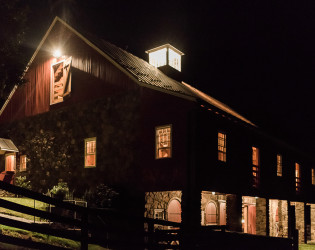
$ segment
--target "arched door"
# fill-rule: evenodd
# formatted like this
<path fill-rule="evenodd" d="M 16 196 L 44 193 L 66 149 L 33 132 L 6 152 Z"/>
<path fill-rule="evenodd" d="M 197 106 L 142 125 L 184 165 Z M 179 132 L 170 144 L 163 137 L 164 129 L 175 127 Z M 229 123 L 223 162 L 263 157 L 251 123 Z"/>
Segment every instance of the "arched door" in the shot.
<path fill-rule="evenodd" d="M 176 222 L 180 223 L 181 221 L 181 205 L 179 201 L 175 199 L 169 203 L 167 212 L 168 214 L 168 221 Z"/>
<path fill-rule="evenodd" d="M 212 225 L 217 224 L 217 209 L 215 204 L 213 203 L 215 202 L 209 202 L 206 207 L 205 210 L 205 219 L 206 225 Z"/>

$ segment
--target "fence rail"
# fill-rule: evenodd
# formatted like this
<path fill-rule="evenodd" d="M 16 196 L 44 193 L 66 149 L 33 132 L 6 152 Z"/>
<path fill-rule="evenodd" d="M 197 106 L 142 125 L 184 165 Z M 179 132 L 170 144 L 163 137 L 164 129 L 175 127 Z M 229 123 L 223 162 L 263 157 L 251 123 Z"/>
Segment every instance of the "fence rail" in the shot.
<path fill-rule="evenodd" d="M 81 242 L 81 249 L 88 250 L 88 244 L 95 244 L 112 249 L 207 249 L 224 249 L 223 246 L 231 247 L 225 249 L 237 249 L 236 246 L 242 249 L 253 249 L 251 248 L 246 248 L 246 244 L 251 247 L 254 245 L 256 250 L 261 249 L 258 247 L 268 245 L 268 249 L 293 249 L 297 247 L 297 242 L 291 239 L 288 239 L 241 234 L 226 232 L 226 226 L 207 226 L 189 235 L 189 232 L 185 231 L 181 223 L 141 217 L 130 216 L 107 209 L 95 209 L 81 206 L 66 202 L 0 181 L 0 188 L 9 192 L 58 207 L 63 210 L 67 210 L 78 216 L 71 218 L 63 214 L 56 214 L 21 205 L 0 198 L 0 206 L 15 211 L 49 220 L 51 223 L 47 225 L 34 223 L 29 223 L 4 217 L 0 217 L 0 224 L 31 231 Z M 65 248 L 53 246 L 47 243 L 35 242 L 32 241 L 4 235 L 0 235 L 0 242 L 40 249 L 65 249 Z M 53 223 L 60 223 L 67 226 L 62 229 L 53 228 Z M 213 244 L 213 242 L 222 242 L 217 248 Z M 272 248 L 273 245 L 278 248 Z"/>

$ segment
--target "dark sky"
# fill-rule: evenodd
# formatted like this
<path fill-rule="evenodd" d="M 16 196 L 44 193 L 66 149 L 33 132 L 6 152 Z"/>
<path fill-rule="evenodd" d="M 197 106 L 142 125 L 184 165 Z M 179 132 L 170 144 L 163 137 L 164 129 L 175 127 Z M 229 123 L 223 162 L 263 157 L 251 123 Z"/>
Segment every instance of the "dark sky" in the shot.
<path fill-rule="evenodd" d="M 183 1 L 120 1 L 91 0 L 87 1 L 63 0 L 31 0 L 32 6 L 31 11 L 30 28 L 27 34 L 27 45 L 35 49 L 56 14 L 76 27 L 97 35 L 121 47 L 142 58 L 148 59 L 144 51 L 168 42 L 185 53 L 183 60 L 183 72 L 185 81 L 227 104 L 269 133 L 291 144 L 311 153 L 315 150 L 315 133 L 313 128 L 315 124 L 315 112 L 313 112 L 313 97 L 315 77 L 314 49 L 315 43 L 315 1 L 288 1 L 250 0 L 246 1 L 226 0 L 192 1 L 186 5 Z"/>

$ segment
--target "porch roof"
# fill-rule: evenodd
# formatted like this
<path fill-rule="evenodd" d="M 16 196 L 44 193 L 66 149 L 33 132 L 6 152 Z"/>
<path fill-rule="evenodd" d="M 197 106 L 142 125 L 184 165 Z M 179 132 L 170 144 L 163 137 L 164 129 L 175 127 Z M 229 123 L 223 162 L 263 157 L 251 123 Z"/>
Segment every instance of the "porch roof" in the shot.
<path fill-rule="evenodd" d="M 19 152 L 19 151 L 12 141 L 9 139 L 0 138 L 0 154 L 4 154 L 4 153 L 9 151 L 10 152 Z"/>

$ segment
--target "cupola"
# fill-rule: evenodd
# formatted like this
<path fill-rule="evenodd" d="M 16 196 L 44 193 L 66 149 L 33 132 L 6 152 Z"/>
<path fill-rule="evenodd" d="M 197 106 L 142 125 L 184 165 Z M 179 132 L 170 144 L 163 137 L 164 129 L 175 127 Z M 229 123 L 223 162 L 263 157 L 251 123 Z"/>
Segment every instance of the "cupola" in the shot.
<path fill-rule="evenodd" d="M 177 73 L 181 72 L 181 65 L 182 67 L 181 57 L 185 54 L 173 46 L 169 44 L 166 44 L 146 51 L 144 51 L 148 54 L 149 58 L 149 63 L 154 66 L 158 68 L 166 74 L 176 79 L 180 75 Z"/>

